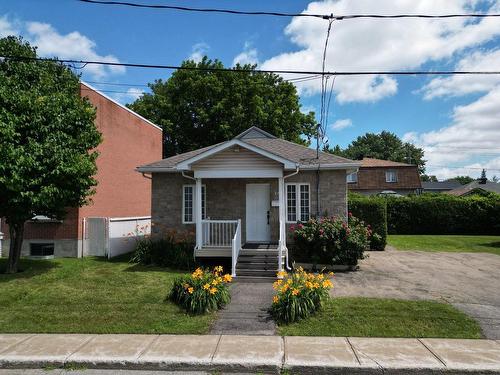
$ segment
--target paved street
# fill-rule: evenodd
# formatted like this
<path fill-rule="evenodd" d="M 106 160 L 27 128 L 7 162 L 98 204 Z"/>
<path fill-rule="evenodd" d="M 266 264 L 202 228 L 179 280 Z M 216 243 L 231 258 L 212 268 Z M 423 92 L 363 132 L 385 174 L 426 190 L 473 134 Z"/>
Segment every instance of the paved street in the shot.
<path fill-rule="evenodd" d="M 429 299 L 451 303 L 459 309 L 478 320 L 487 338 L 500 339 L 500 256 L 486 253 L 443 253 L 408 251 L 397 251 L 389 247 L 385 252 L 369 252 L 369 258 L 361 261 L 360 270 L 355 272 L 337 273 L 335 280 L 335 287 L 332 292 L 332 296 L 359 296 L 380 298 L 415 299 Z"/>

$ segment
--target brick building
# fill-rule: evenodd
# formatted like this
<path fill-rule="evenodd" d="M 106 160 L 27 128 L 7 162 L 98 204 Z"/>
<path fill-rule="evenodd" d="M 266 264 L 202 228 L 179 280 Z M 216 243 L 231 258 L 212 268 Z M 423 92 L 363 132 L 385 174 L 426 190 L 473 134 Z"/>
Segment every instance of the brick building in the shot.
<path fill-rule="evenodd" d="M 420 194 L 422 187 L 417 166 L 411 164 L 371 158 L 364 158 L 358 171 L 350 174 L 347 177 L 348 189 L 354 192 L 369 195 L 377 194 L 386 191 L 391 191 L 403 195 L 407 195 L 411 193 Z"/>
<path fill-rule="evenodd" d="M 68 256 L 73 257 L 86 255 L 86 250 L 83 245 L 84 223 L 86 218 L 114 218 L 147 217 L 151 216 L 151 180 L 135 171 L 137 166 L 162 157 L 162 131 L 159 127 L 85 83 L 81 83 L 80 95 L 89 99 L 96 109 L 96 126 L 102 134 L 103 142 L 98 146 L 99 156 L 97 160 L 98 173 L 96 177 L 98 184 L 90 204 L 80 208 L 69 208 L 66 216 L 61 222 L 42 217 L 36 217 L 26 224 L 22 255 L 57 256 Z M 0 229 L 4 234 L 3 246 L 3 256 L 7 256 L 9 246 L 8 229 L 3 219 Z"/>

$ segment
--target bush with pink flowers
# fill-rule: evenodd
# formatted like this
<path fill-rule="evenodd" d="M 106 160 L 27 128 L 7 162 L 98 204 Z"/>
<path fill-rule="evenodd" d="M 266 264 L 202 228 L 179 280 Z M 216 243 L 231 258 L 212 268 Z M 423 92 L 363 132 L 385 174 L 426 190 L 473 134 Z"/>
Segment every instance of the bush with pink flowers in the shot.
<path fill-rule="evenodd" d="M 349 213 L 348 221 L 340 217 L 325 217 L 318 219 L 311 219 L 304 223 L 300 223 L 291 227 L 294 234 L 294 243 L 293 258 L 297 261 L 302 261 L 315 264 L 342 265 L 356 266 L 359 260 L 364 258 L 364 251 L 368 249 L 370 243 L 371 229 L 360 220 L 353 216 Z"/>

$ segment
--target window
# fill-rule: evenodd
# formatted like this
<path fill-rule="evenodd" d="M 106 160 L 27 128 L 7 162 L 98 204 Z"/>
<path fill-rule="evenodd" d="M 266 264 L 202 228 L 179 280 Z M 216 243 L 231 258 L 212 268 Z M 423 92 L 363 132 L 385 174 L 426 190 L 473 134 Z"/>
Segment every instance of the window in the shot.
<path fill-rule="evenodd" d="M 195 193 L 196 189 L 195 185 L 184 185 L 183 190 L 183 208 L 182 219 L 184 224 L 194 223 L 195 217 L 194 212 L 196 199 L 196 195 Z M 205 185 L 202 185 L 202 219 L 205 219 L 206 215 L 206 190 Z"/>
<path fill-rule="evenodd" d="M 41 256 L 39 257 L 53 256 L 54 254 L 54 244 L 52 243 L 31 243 L 30 246 L 30 255 L 33 256 Z"/>
<path fill-rule="evenodd" d="M 397 182 L 397 175 L 396 171 L 392 170 L 388 171 L 386 171 L 386 182 L 390 183 L 394 183 Z"/>
<path fill-rule="evenodd" d="M 286 184 L 286 206 L 287 222 L 307 221 L 310 217 L 310 188 L 309 184 L 302 184 L 298 183 L 296 184 Z"/>
<path fill-rule="evenodd" d="M 356 183 L 358 178 L 357 179 L 358 175 L 357 177 L 357 172 L 353 172 L 353 173 L 347 175 L 347 183 Z"/>

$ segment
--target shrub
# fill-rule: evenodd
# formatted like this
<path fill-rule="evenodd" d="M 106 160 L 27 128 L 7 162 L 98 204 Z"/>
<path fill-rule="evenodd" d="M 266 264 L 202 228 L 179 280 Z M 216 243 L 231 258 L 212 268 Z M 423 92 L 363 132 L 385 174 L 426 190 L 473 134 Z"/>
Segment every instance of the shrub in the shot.
<path fill-rule="evenodd" d="M 384 250 L 385 248 L 387 237 L 387 208 L 386 199 L 375 197 L 370 198 L 361 196 L 355 197 L 350 196 L 348 204 L 349 210 L 353 215 L 371 226 L 373 233 L 370 239 L 370 248 L 373 250 Z"/>
<path fill-rule="evenodd" d="M 213 270 L 197 268 L 192 274 L 182 276 L 176 279 L 168 298 L 182 307 L 189 313 L 194 314 L 202 314 L 217 310 L 221 308 L 230 301 L 230 296 L 227 284 L 232 281 L 232 277 L 228 274 L 222 275 L 223 270 L 222 266 L 216 266 Z"/>
<path fill-rule="evenodd" d="M 472 235 L 481 234 L 500 235 L 500 199 L 494 196 L 481 196 L 459 197 L 446 194 L 422 194 L 424 195 L 399 198 L 387 198 L 388 233 L 393 234 L 466 234 Z"/>
<path fill-rule="evenodd" d="M 175 232 L 168 232 L 163 238 L 153 239 L 148 237 L 138 240 L 132 257 L 130 262 L 135 263 L 139 263 L 145 265 L 154 265 L 163 267 L 167 267 L 184 270 L 189 270 L 193 269 L 195 264 L 193 256 L 194 241 L 191 235 L 187 234 L 179 234 Z"/>
<path fill-rule="evenodd" d="M 312 273 L 306 273 L 301 267 L 298 270 L 290 274 L 284 272 L 278 273 L 278 280 L 272 285 L 277 292 L 273 299 L 273 303 L 271 308 L 271 312 L 275 320 L 279 323 L 292 323 L 308 317 L 322 307 L 323 301 L 329 297 L 329 291 L 333 286 L 332 282 L 322 273 L 316 275 Z M 333 276 L 333 272 L 328 275 Z"/>
<path fill-rule="evenodd" d="M 299 259 L 311 261 L 315 264 L 319 263 L 332 265 L 336 264 L 353 266 L 357 264 L 359 259 L 363 259 L 363 253 L 369 246 L 369 240 L 371 233 L 370 228 L 365 226 L 363 222 L 350 214 L 349 215 L 348 223 L 343 219 L 339 217 L 326 217 L 319 219 L 311 219 L 307 222 L 291 228 L 294 232 L 294 248 L 295 256 Z"/>

